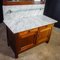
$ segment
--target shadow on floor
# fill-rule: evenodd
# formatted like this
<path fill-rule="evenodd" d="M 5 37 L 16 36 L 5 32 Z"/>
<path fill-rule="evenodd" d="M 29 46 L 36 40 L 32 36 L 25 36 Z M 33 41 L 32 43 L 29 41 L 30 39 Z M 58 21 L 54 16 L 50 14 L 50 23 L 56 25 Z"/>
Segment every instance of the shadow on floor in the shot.
<path fill-rule="evenodd" d="M 1 24 L 0 25 L 0 55 L 3 55 L 14 58 L 14 54 L 10 47 L 8 47 L 7 42 L 6 29 L 5 25 L 3 23 Z"/>

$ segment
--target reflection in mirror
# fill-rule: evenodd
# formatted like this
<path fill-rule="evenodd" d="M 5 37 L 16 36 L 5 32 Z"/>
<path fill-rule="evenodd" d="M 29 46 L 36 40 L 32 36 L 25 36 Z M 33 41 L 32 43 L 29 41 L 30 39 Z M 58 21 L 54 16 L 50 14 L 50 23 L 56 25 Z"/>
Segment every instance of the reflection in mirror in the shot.
<path fill-rule="evenodd" d="M 39 0 L 33 0 L 36 1 L 41 1 Z"/>
<path fill-rule="evenodd" d="M 38 2 L 40 1 L 40 4 L 45 4 L 46 0 L 35 0 L 33 1 Z"/>

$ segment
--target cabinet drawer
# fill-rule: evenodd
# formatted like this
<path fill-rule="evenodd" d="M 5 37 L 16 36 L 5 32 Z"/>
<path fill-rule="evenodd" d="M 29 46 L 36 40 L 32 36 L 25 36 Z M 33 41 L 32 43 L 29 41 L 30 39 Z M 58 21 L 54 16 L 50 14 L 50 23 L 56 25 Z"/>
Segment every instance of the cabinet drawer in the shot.
<path fill-rule="evenodd" d="M 32 32 L 32 33 L 38 31 L 38 28 L 35 28 L 27 31 L 21 32 L 19 34 L 20 36 L 25 35 L 26 35 Z"/>
<path fill-rule="evenodd" d="M 39 30 L 43 30 L 47 28 L 50 28 L 54 25 L 50 24 L 49 25 L 43 26 L 39 28 Z"/>
<path fill-rule="evenodd" d="M 36 34 L 36 33 L 38 30 L 38 28 L 34 28 L 36 29 L 32 29 L 28 31 L 23 31 L 25 32 L 18 33 L 18 37 L 21 38 L 29 37 L 30 36 Z"/>
<path fill-rule="evenodd" d="M 19 38 L 23 39 L 36 34 L 35 32 L 30 33 L 32 32 L 27 33 L 29 34 L 23 35 L 18 35 L 18 39 Z"/>
<path fill-rule="evenodd" d="M 21 36 L 26 35 L 30 32 L 28 31 L 23 31 L 25 32 L 20 32 L 19 35 Z"/>
<path fill-rule="evenodd" d="M 34 28 L 36 29 L 31 29 L 30 32 L 33 32 L 31 33 L 36 32 L 38 31 L 38 28 Z"/>

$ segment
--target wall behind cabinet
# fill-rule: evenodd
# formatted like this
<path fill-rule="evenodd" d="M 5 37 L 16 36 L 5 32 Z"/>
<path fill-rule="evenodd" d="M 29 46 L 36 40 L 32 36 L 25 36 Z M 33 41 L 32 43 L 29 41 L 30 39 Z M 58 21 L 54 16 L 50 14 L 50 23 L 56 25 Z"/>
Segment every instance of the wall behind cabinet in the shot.
<path fill-rule="evenodd" d="M 3 21 L 3 16 L 2 5 L 2 0 L 0 0 L 0 23 L 4 22 Z"/>
<path fill-rule="evenodd" d="M 44 9 L 44 14 L 52 18 L 57 20 L 59 22 L 55 24 L 55 26 L 60 28 L 60 0 L 46 0 L 45 11 Z"/>

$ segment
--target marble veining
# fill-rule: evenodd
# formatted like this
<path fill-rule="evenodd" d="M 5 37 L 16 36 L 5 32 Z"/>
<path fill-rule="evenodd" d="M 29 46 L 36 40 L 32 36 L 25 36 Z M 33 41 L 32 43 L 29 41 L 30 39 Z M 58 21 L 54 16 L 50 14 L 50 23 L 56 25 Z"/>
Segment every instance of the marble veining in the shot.
<path fill-rule="evenodd" d="M 39 27 L 50 24 L 54 23 L 58 22 L 57 21 L 44 15 L 41 15 L 37 16 L 33 17 L 35 16 L 32 17 L 28 17 L 22 18 L 15 20 L 4 20 L 4 22 L 10 29 L 14 34 L 20 32 L 31 29 Z"/>
<path fill-rule="evenodd" d="M 13 13 L 8 14 L 4 14 L 4 20 L 10 20 L 8 19 L 12 20 L 10 19 L 15 20 L 18 18 L 18 19 L 27 17 L 31 17 L 39 15 L 42 15 L 43 14 L 43 10 L 39 11 L 41 10 L 34 10 L 30 11 L 25 11 Z"/>
<path fill-rule="evenodd" d="M 4 20 L 10 20 L 8 19 L 16 20 L 18 17 L 18 19 L 26 17 L 30 17 L 34 16 L 41 15 L 43 14 L 44 8 L 45 5 L 43 4 L 39 4 L 37 5 L 19 5 L 7 6 L 3 6 L 3 10 Z"/>
<path fill-rule="evenodd" d="M 17 11 L 21 12 L 20 11 L 33 10 L 37 10 L 44 9 L 45 4 L 44 6 L 44 4 L 39 4 L 37 5 L 17 5 L 9 6 L 11 5 L 7 6 L 4 6 L 3 4 L 3 12 L 4 14 L 10 10 L 14 12 L 19 12 Z"/>

